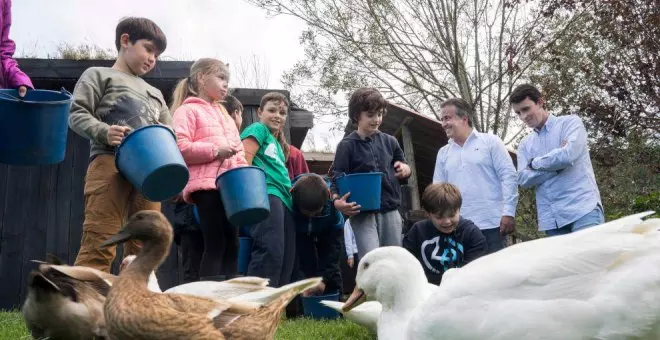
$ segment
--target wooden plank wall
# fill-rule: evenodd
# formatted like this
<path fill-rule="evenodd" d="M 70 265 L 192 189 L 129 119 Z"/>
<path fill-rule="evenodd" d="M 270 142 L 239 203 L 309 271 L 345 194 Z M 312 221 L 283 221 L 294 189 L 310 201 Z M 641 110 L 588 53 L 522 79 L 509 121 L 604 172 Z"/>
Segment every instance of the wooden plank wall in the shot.
<path fill-rule="evenodd" d="M 47 253 L 52 253 L 70 264 L 74 263 L 80 244 L 84 214 L 83 185 L 89 157 L 89 145 L 87 140 L 69 131 L 66 156 L 64 161 L 57 165 L 34 167 L 0 165 L 0 310 L 18 308 L 23 302 L 27 292 L 27 277 L 30 271 L 37 266 L 29 260 L 44 260 Z M 177 248 L 173 244 L 169 257 L 158 270 L 157 274 L 161 288 L 165 289 L 181 283 L 180 263 Z M 173 215 L 173 206 L 163 202 L 163 211 L 172 221 Z M 118 261 L 114 262 L 113 269 L 116 274 L 118 267 Z M 118 248 L 118 256 L 122 253 Z"/>
<path fill-rule="evenodd" d="M 0 309 L 17 308 L 25 298 L 28 273 L 37 266 L 29 260 L 44 260 L 46 253 L 52 253 L 68 263 L 73 263 L 79 249 L 84 212 L 83 195 L 84 177 L 89 159 L 89 146 L 88 141 L 69 131 L 66 156 L 62 163 L 55 165 L 35 167 L 0 165 Z M 179 283 L 176 249 L 158 273 L 163 288 Z M 165 205 L 164 210 L 170 208 Z"/>

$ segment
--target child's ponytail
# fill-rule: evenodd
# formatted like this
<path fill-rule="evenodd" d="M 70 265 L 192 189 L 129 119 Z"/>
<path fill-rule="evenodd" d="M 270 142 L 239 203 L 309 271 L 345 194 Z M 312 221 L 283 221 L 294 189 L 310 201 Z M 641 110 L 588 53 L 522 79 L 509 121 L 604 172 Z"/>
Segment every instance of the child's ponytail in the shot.
<path fill-rule="evenodd" d="M 189 81 L 190 77 L 188 77 L 183 79 L 178 82 L 173 93 L 171 106 L 170 111 L 173 115 L 176 111 L 189 96 L 198 96 L 197 92 L 191 85 L 192 81 Z"/>
<path fill-rule="evenodd" d="M 275 136 L 280 144 L 283 152 L 284 154 L 284 158 L 285 162 L 287 162 L 289 158 L 290 153 L 289 144 L 287 143 L 284 131 L 283 132 L 284 127 L 281 128 Z"/>

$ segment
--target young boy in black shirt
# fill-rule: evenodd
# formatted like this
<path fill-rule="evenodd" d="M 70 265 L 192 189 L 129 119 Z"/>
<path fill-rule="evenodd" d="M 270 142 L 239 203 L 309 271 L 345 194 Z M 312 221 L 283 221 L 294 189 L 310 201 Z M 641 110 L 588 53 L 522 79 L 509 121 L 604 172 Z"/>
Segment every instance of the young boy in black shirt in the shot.
<path fill-rule="evenodd" d="M 421 205 L 428 215 L 428 219 L 415 223 L 404 237 L 403 246 L 419 260 L 423 267 L 428 281 L 433 284 L 440 284 L 443 273 L 448 269 L 460 267 L 486 254 L 487 246 L 486 240 L 480 230 L 472 221 L 460 217 L 460 209 L 462 202 L 461 193 L 457 187 L 448 183 L 436 183 L 428 186 L 423 193 Z"/>
<path fill-rule="evenodd" d="M 291 190 L 294 207 L 293 215 L 296 226 L 296 247 L 299 267 L 305 278 L 320 276 L 324 279 L 322 283 L 303 292 L 303 296 L 331 294 L 342 291 L 342 282 L 340 266 L 340 261 L 343 250 L 342 244 L 343 236 L 344 219 L 342 215 L 334 206 L 330 197 L 329 180 L 313 173 L 305 173 L 297 176 L 293 181 Z"/>

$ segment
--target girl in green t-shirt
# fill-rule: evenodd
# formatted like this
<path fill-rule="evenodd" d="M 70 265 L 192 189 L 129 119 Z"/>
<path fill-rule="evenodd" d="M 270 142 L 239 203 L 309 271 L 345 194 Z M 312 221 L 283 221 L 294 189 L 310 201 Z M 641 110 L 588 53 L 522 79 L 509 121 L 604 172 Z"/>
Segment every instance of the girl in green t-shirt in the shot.
<path fill-rule="evenodd" d="M 270 207 L 270 214 L 267 219 L 249 228 L 253 243 L 250 263 L 246 275 L 268 278 L 272 287 L 279 287 L 289 283 L 291 278 L 295 259 L 295 229 L 292 218 L 292 200 L 290 192 L 291 184 L 286 166 L 288 147 L 282 132 L 288 113 L 288 101 L 285 96 L 277 92 L 271 92 L 263 96 L 257 111 L 260 121 L 252 124 L 245 129 L 241 134 L 247 162 L 251 165 L 259 167 L 265 171 Z"/>

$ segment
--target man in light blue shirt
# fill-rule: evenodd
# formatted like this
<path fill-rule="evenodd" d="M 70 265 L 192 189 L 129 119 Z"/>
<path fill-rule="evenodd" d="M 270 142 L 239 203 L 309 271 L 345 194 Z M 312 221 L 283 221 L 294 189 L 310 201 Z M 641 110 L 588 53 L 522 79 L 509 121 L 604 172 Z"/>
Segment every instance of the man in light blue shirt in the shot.
<path fill-rule="evenodd" d="M 475 131 L 470 120 L 472 109 L 468 103 L 461 99 L 450 99 L 441 104 L 441 123 L 450 141 L 438 151 L 433 179 L 433 183 L 446 182 L 456 185 L 460 190 L 463 200 L 460 212 L 463 217 L 472 221 L 482 232 L 486 239 L 488 246 L 487 254 L 505 248 L 505 240 L 503 236 L 515 231 L 515 215 L 518 198 L 515 167 L 501 139 L 494 135 Z"/>
<path fill-rule="evenodd" d="M 604 215 L 600 196 L 592 166 L 587 141 L 587 133 L 582 121 L 577 115 L 570 115 L 557 117 L 548 113 L 544 107 L 544 101 L 539 90 L 531 85 L 526 84 L 516 87 L 509 98 L 513 109 L 523 122 L 535 130 L 521 141 L 518 152 L 518 184 L 524 188 L 535 188 L 539 230 L 550 236 L 565 234 L 604 223 Z"/>

